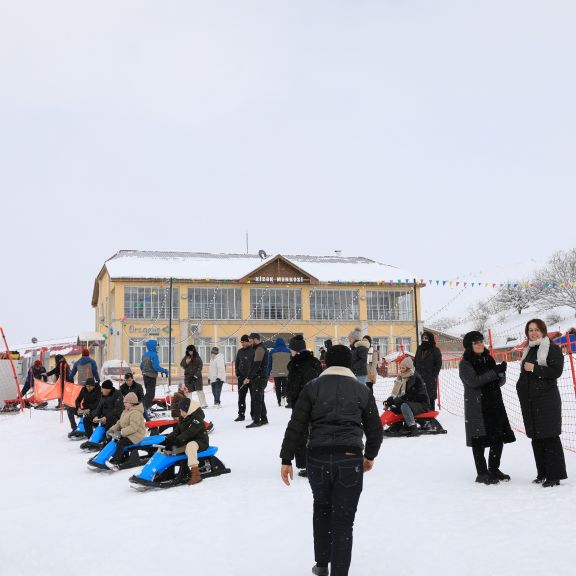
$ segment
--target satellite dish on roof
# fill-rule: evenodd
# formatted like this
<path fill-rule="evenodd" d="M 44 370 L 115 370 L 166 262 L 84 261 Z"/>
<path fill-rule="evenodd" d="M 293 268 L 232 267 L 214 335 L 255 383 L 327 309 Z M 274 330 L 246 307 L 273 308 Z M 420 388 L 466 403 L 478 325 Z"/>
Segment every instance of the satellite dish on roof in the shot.
<path fill-rule="evenodd" d="M 32 343 L 35 344 L 39 341 L 38 340 L 36 337 L 33 337 L 31 340 Z"/>
<path fill-rule="evenodd" d="M 263 250 L 259 250 L 258 254 L 261 259 L 263 260 L 267 258 L 267 255 L 265 251 Z"/>

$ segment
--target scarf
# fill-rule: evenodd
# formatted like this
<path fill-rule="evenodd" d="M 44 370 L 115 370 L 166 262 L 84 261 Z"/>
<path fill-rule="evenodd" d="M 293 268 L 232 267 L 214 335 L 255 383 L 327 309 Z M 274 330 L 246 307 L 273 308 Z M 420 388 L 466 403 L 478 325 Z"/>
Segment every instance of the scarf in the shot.
<path fill-rule="evenodd" d="M 467 348 L 464 353 L 463 358 L 472 365 L 477 375 L 481 375 L 496 367 L 496 363 L 492 356 L 489 353 L 488 349 L 485 348 L 482 354 L 476 354 L 469 348 Z"/>
<path fill-rule="evenodd" d="M 550 339 L 546 336 L 538 340 L 533 341 L 529 341 L 522 354 L 521 363 L 525 361 L 530 349 L 538 346 L 537 355 L 537 364 L 540 366 L 547 366 L 547 358 L 549 353 L 550 345 Z"/>
<path fill-rule="evenodd" d="M 410 377 L 414 375 L 415 371 L 414 369 L 410 369 L 409 371 L 404 374 L 400 373 L 397 377 L 394 383 L 391 395 L 395 397 L 403 396 L 405 394 L 407 382 Z"/>

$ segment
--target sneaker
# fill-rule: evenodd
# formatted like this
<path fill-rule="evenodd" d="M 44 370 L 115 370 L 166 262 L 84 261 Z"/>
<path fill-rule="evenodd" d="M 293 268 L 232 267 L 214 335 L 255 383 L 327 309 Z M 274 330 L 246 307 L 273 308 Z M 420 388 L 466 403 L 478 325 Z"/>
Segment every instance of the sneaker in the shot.
<path fill-rule="evenodd" d="M 549 487 L 560 486 L 560 480 L 555 480 L 547 479 L 542 483 L 542 487 Z"/>
<path fill-rule="evenodd" d="M 252 423 L 246 426 L 246 428 L 252 428 L 261 427 L 262 425 L 262 423 L 257 421 L 253 421 Z"/>
<path fill-rule="evenodd" d="M 537 476 L 532 482 L 532 483 L 537 484 L 543 484 L 546 480 L 546 478 L 542 476 Z"/>
<path fill-rule="evenodd" d="M 215 427 L 213 423 L 211 422 L 210 422 L 207 428 L 208 435 L 214 431 Z"/>
<path fill-rule="evenodd" d="M 502 472 L 498 469 L 492 469 L 494 470 L 489 470 L 489 475 L 496 479 L 500 481 L 510 481 L 511 477 L 508 475 Z"/>
<path fill-rule="evenodd" d="M 329 576 L 329 568 L 327 567 L 321 567 L 316 564 L 316 565 L 312 567 L 312 573 L 317 576 Z"/>
<path fill-rule="evenodd" d="M 481 483 L 487 485 L 491 485 L 500 483 L 499 482 L 499 480 L 493 477 L 490 474 L 486 473 L 485 474 L 481 474 L 477 475 L 476 479 L 476 483 Z"/>
<path fill-rule="evenodd" d="M 243 415 L 238 415 L 238 417 L 233 421 L 238 422 L 243 421 L 245 420 L 245 416 Z"/>

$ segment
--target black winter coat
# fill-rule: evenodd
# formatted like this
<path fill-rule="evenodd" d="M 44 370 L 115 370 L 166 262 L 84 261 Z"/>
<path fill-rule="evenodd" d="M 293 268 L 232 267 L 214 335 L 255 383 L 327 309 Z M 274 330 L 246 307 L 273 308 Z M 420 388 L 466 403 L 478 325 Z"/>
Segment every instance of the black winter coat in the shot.
<path fill-rule="evenodd" d="M 242 348 L 237 351 L 235 362 L 235 373 L 238 381 L 244 380 L 248 376 L 253 359 L 254 355 L 254 348 L 251 346 L 246 348 Z"/>
<path fill-rule="evenodd" d="M 563 374 L 564 358 L 561 348 L 551 342 L 546 362 L 547 366 L 537 366 L 537 351 L 539 347 L 531 348 L 525 360 L 522 364 L 520 377 L 517 383 L 517 391 L 520 402 L 526 434 L 529 438 L 538 439 L 558 437 L 562 431 L 562 414 L 561 399 L 556 380 Z M 535 363 L 534 372 L 526 372 L 523 367 L 525 362 Z"/>
<path fill-rule="evenodd" d="M 302 390 L 306 384 L 320 375 L 322 371 L 322 367 L 320 362 L 309 350 L 304 350 L 292 358 L 287 365 L 288 372 L 287 385 L 287 397 L 289 405 L 294 406 Z"/>
<path fill-rule="evenodd" d="M 184 447 L 189 441 L 196 441 L 199 446 L 199 452 L 206 450 L 209 446 L 208 434 L 204 424 L 205 415 L 202 409 L 199 408 L 184 418 L 180 418 L 178 424 L 175 425 L 172 433 L 167 436 L 164 443 L 167 446 Z"/>
<path fill-rule="evenodd" d="M 467 350 L 459 365 L 459 374 L 464 387 L 464 404 L 466 443 L 468 447 L 487 447 L 502 443 L 510 443 L 515 441 L 515 436 L 510 426 L 503 400 L 501 390 L 506 381 L 505 377 L 500 378 L 496 372 L 496 363 L 486 350 L 484 354 L 479 356 Z"/>
<path fill-rule="evenodd" d="M 101 396 L 101 390 L 100 385 L 96 384 L 91 392 L 90 392 L 84 385 L 78 396 L 75 403 L 77 409 L 81 408 L 86 409 L 93 411 L 97 408 L 100 402 Z"/>
<path fill-rule="evenodd" d="M 119 390 L 113 389 L 108 396 L 101 395 L 100 401 L 92 417 L 106 417 L 106 427 L 110 427 L 116 423 L 120 417 L 124 408 L 123 405 L 123 395 Z"/>
<path fill-rule="evenodd" d="M 351 346 L 352 356 L 352 360 L 351 369 L 355 376 L 364 376 L 368 374 L 368 362 L 369 342 L 362 340 L 356 342 Z"/>
<path fill-rule="evenodd" d="M 415 416 L 428 411 L 430 405 L 426 386 L 423 380 L 417 372 L 408 378 L 404 395 L 395 398 L 394 403 L 397 409 L 392 410 L 397 413 L 401 412 L 400 407 L 403 403 L 408 404 Z"/>
<path fill-rule="evenodd" d="M 439 373 L 442 367 L 442 355 L 440 350 L 433 344 L 429 348 L 425 348 L 421 344 L 417 349 L 414 361 L 415 369 L 425 382 L 429 399 L 437 399 L 437 381 Z"/>
<path fill-rule="evenodd" d="M 262 342 L 253 348 L 254 353 L 248 375 L 251 382 L 254 380 L 267 380 L 268 360 L 268 350 Z"/>
<path fill-rule="evenodd" d="M 139 402 L 141 402 L 144 396 L 144 391 L 142 385 L 134 381 L 130 387 L 124 382 L 120 387 L 120 391 L 122 396 L 126 396 L 130 392 L 134 392 L 137 396 Z"/>
<path fill-rule="evenodd" d="M 284 464 L 290 464 L 297 450 L 304 444 L 309 433 L 307 450 L 309 454 L 349 452 L 361 455 L 363 450 L 366 458 L 374 459 L 378 454 L 383 437 L 383 430 L 374 398 L 369 388 L 356 380 L 351 371 L 344 368 L 327 368 L 321 376 L 308 383 L 303 389 L 293 410 L 291 418 L 286 430 L 280 454 Z M 366 437 L 366 445 L 364 450 L 363 441 L 364 433 Z"/>
<path fill-rule="evenodd" d="M 190 362 L 186 363 L 187 355 L 182 360 L 180 364 L 184 371 L 184 383 L 189 392 L 203 390 L 203 380 L 202 376 L 203 362 L 200 356 L 192 357 Z"/>
<path fill-rule="evenodd" d="M 46 377 L 56 376 L 56 381 L 59 379 L 61 374 L 64 376 L 64 381 L 71 382 L 72 380 L 70 377 L 71 370 L 70 367 L 66 361 L 62 361 L 57 363 L 55 367 L 51 370 L 46 373 Z"/>

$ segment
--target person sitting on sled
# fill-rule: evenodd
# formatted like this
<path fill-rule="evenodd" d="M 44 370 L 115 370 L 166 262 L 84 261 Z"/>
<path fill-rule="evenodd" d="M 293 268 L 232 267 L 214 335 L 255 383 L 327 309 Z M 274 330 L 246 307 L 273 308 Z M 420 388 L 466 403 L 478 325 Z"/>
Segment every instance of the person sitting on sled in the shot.
<path fill-rule="evenodd" d="M 124 448 L 131 445 L 140 443 L 146 435 L 146 422 L 144 418 L 144 405 L 138 401 L 137 395 L 133 392 L 129 392 L 123 399 L 124 409 L 117 423 L 108 430 L 107 435 L 117 442 L 116 450 L 114 455 L 110 460 L 106 462 L 106 466 L 113 471 L 118 471 L 122 460 Z"/>
<path fill-rule="evenodd" d="M 101 385 L 101 399 L 95 411 L 91 415 L 91 421 L 87 426 L 85 421 L 85 427 L 88 435 L 88 428 L 92 429 L 92 424 L 102 424 L 108 431 L 118 420 L 123 410 L 123 396 L 119 390 L 115 389 L 111 380 L 107 379 Z"/>
<path fill-rule="evenodd" d="M 173 432 L 166 437 L 164 444 L 164 451 L 168 453 L 177 454 L 186 453 L 190 470 L 190 477 L 187 483 L 189 485 L 193 485 L 198 483 L 202 480 L 199 469 L 198 453 L 208 449 L 209 445 L 208 434 L 204 422 L 204 413 L 199 403 L 186 397 L 181 400 L 179 405 L 180 415 L 178 424 L 174 426 Z"/>
<path fill-rule="evenodd" d="M 429 408 L 429 399 L 425 383 L 415 370 L 412 358 L 408 355 L 400 363 L 399 368 L 400 372 L 394 383 L 392 394 L 384 403 L 385 408 L 389 409 L 398 414 L 403 414 L 407 431 L 407 435 L 414 435 L 418 434 L 418 428 L 415 420 L 415 416 L 427 412 Z"/>
<path fill-rule="evenodd" d="M 85 433 L 89 438 L 93 430 L 91 422 L 94 413 L 100 402 L 101 396 L 101 387 L 95 382 L 94 378 L 89 377 L 86 381 L 75 401 L 75 406 L 71 407 L 67 406 L 67 413 L 72 430 L 68 437 L 73 437 L 77 435 L 76 430 L 77 426 L 75 418 L 76 413 L 80 418 L 85 417 L 84 423 L 85 425 Z"/>

